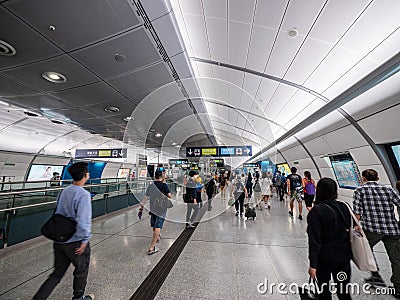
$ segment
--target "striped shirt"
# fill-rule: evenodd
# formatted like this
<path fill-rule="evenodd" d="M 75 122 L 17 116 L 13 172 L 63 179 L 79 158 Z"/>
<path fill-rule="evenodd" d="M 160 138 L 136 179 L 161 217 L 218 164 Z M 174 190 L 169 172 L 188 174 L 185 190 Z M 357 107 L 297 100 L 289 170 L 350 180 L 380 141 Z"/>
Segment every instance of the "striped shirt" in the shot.
<path fill-rule="evenodd" d="M 392 187 L 381 185 L 373 181 L 369 181 L 356 189 L 353 196 L 354 200 L 353 205 L 354 213 L 360 215 L 361 215 L 361 223 L 364 230 L 372 233 L 388 235 L 400 235 L 400 229 L 397 220 L 395 219 L 394 206 L 400 207 L 400 197 Z"/>

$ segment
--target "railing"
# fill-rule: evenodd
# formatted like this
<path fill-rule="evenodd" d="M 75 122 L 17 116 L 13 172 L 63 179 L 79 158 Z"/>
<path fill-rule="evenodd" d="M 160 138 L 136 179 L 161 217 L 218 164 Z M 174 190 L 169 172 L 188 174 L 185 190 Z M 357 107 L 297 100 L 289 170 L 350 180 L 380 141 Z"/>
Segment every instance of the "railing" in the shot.
<path fill-rule="evenodd" d="M 40 229 L 44 222 L 50 217 L 54 210 L 57 196 L 59 192 L 69 185 L 70 182 L 63 181 L 62 186 L 58 187 L 28 189 L 22 190 L 0 191 L 0 249 L 6 246 L 10 246 L 18 243 L 41 235 Z M 92 197 L 92 212 L 93 218 L 136 204 L 141 200 L 151 179 L 143 179 L 126 182 L 126 179 L 112 178 L 106 179 L 101 179 L 101 183 L 84 185 L 84 188 L 90 192 Z M 171 191 L 175 191 L 177 186 L 173 183 L 169 182 Z"/>

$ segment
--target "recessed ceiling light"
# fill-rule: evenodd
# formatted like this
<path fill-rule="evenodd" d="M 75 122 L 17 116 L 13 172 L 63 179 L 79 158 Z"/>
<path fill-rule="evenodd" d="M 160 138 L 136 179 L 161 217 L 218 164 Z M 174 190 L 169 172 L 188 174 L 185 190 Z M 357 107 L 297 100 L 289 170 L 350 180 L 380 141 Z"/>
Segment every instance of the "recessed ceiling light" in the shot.
<path fill-rule="evenodd" d="M 125 60 L 125 56 L 120 54 L 116 54 L 115 56 L 115 60 L 118 62 L 123 62 Z"/>
<path fill-rule="evenodd" d="M 67 80 L 67 78 L 63 75 L 59 73 L 51 71 L 46 72 L 42 73 L 42 77 L 47 80 L 54 83 L 65 83 Z"/>
<path fill-rule="evenodd" d="M 1 106 L 2 105 L 9 106 L 10 104 L 1 100 L 0 101 Z"/>
<path fill-rule="evenodd" d="M 182 147 L 180 145 L 176 145 L 177 149 L 178 148 Z"/>
<path fill-rule="evenodd" d="M 175 146 L 177 144 L 174 142 L 171 144 Z"/>
<path fill-rule="evenodd" d="M 103 109 L 106 111 L 109 112 L 118 112 L 120 109 L 117 107 L 113 106 L 110 106 Z"/>
<path fill-rule="evenodd" d="M 127 122 L 131 120 L 134 120 L 134 118 L 130 116 L 126 117 L 124 117 L 123 120 Z"/>
<path fill-rule="evenodd" d="M 0 55 L 5 56 L 13 56 L 17 53 L 16 52 L 15 48 L 6 42 L 2 40 L 0 40 Z"/>
<path fill-rule="evenodd" d="M 56 30 L 56 27 L 54 25 L 50 25 L 49 28 L 49 30 L 54 31 Z"/>
<path fill-rule="evenodd" d="M 296 28 L 294 28 L 288 31 L 288 35 L 292 38 L 296 37 L 298 34 L 298 32 Z"/>
<path fill-rule="evenodd" d="M 156 135 L 155 133 L 155 137 L 161 137 L 163 135 L 161 133 L 157 133 Z"/>

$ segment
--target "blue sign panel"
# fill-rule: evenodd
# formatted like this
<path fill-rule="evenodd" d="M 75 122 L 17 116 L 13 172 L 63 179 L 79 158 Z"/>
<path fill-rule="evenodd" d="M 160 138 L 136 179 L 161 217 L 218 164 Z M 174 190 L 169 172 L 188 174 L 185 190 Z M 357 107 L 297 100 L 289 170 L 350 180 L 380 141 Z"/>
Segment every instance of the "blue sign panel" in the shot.
<path fill-rule="evenodd" d="M 252 156 L 252 146 L 219 146 L 215 147 L 187 147 L 186 150 L 186 157 L 193 157 L 212 156 L 216 157 L 225 156 Z"/>

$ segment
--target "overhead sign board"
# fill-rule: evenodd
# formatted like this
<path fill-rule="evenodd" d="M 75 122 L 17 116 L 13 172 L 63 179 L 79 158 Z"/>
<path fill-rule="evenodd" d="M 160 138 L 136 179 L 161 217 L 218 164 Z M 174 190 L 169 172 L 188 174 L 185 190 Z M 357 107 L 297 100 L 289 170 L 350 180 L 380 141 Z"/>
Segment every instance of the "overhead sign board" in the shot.
<path fill-rule="evenodd" d="M 188 160 L 186 159 L 170 159 L 169 162 L 170 165 L 177 165 L 188 164 Z"/>
<path fill-rule="evenodd" d="M 243 168 L 254 168 L 258 167 L 258 164 L 254 163 L 245 163 L 244 165 L 243 163 Z"/>
<path fill-rule="evenodd" d="M 252 156 L 252 146 L 219 146 L 215 147 L 187 147 L 186 150 L 186 157 L 193 157 L 212 156 L 216 157 L 227 156 Z"/>
<path fill-rule="evenodd" d="M 119 148 L 117 149 L 76 149 L 75 156 L 75 158 L 125 158 L 127 157 L 127 153 L 126 149 Z"/>

